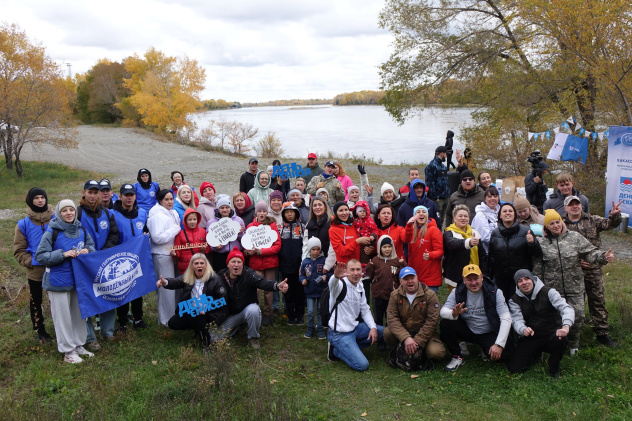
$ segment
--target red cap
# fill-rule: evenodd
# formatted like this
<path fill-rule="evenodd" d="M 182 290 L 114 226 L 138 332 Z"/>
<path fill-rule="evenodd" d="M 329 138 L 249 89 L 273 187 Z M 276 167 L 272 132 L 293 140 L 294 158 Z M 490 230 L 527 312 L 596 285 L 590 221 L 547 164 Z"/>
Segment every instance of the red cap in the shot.
<path fill-rule="evenodd" d="M 242 263 L 245 261 L 244 256 L 240 250 L 236 247 L 234 247 L 228 255 L 226 262 L 228 264 L 230 260 L 234 258 L 238 258 L 241 259 Z"/>
<path fill-rule="evenodd" d="M 214 186 L 209 182 L 203 182 L 200 187 L 200 193 L 203 193 L 205 189 L 209 187 L 212 188 L 213 191 L 216 192 L 216 190 Z"/>
<path fill-rule="evenodd" d="M 309 153 L 307 158 L 310 159 L 310 158 L 317 159 L 317 155 L 314 153 Z"/>

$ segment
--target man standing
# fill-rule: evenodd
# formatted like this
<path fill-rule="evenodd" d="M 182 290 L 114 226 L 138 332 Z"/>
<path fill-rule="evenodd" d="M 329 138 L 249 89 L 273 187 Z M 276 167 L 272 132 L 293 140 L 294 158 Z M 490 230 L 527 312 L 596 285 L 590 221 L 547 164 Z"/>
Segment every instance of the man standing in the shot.
<path fill-rule="evenodd" d="M 458 340 L 478 344 L 484 354 L 494 361 L 508 358 L 508 353 L 505 348 L 511 327 L 511 316 L 502 292 L 489 279 L 484 278 L 478 266 L 471 264 L 463 268 L 463 282 L 452 291 L 440 311 L 441 320 L 440 324 L 441 338 L 452 355 L 452 360 L 446 367 L 446 371 L 454 371 L 464 363 L 462 351 Z"/>
<path fill-rule="evenodd" d="M 536 206 L 539 212 L 543 213 L 543 206 L 546 200 L 546 195 L 548 188 L 544 182 L 544 176 L 548 171 L 549 165 L 545 162 L 541 160 L 538 164 L 538 168 L 534 168 L 525 178 L 525 187 L 526 197 L 530 204 Z"/>
<path fill-rule="evenodd" d="M 448 198 L 450 197 L 450 192 L 447 172 L 448 170 L 444 163 L 446 161 L 447 151 L 445 146 L 438 146 L 435 151 L 435 158 L 426 166 L 425 171 L 426 184 L 429 189 L 427 194 L 430 199 L 434 201 L 438 209 L 438 214 L 441 220 L 445 221 Z"/>
<path fill-rule="evenodd" d="M 422 350 L 430 360 L 441 360 L 445 354 L 445 349 L 436 332 L 440 318 L 439 302 L 435 293 L 424 284 L 419 282 L 416 272 L 412 267 L 405 267 L 399 272 L 400 287 L 391 293 L 387 310 L 387 326 L 383 332 L 385 342 L 392 348 L 402 342 L 408 355 L 414 354 L 418 350 Z"/>
<path fill-rule="evenodd" d="M 315 177 L 320 175 L 323 173 L 323 169 L 319 167 L 317 160 L 317 155 L 314 153 L 309 153 L 307 159 L 307 166 L 310 170 L 310 174 L 303 177 L 306 185 L 308 185 L 311 180 Z"/>
<path fill-rule="evenodd" d="M 148 213 L 143 209 L 138 207 L 136 201 L 136 190 L 132 184 L 123 184 L 120 189 L 121 198 L 114 203 L 112 212 L 116 221 L 119 232 L 119 243 L 122 244 L 136 236 L 142 236 L 147 221 Z M 131 308 L 133 319 L 133 326 L 136 330 L 148 327 L 143 320 L 143 296 L 134 299 L 131 303 Z M 119 325 L 118 331 L 125 332 L 128 318 L 129 302 L 118 307 L 116 311 Z"/>
<path fill-rule="evenodd" d="M 476 214 L 475 208 L 484 201 L 485 191 L 477 185 L 473 174 L 468 168 L 460 173 L 460 179 L 461 183 L 457 190 L 449 197 L 446 213 L 445 227 L 447 227 L 453 223 L 452 213 L 455 206 L 459 204 L 464 204 L 470 209 L 470 223 Z"/>
<path fill-rule="evenodd" d="M 243 173 L 240 179 L 239 186 L 239 191 L 242 192 L 247 193 L 254 187 L 256 174 L 258 173 L 258 161 L 256 157 L 250 158 L 248 163 L 249 167 L 247 171 Z"/>
<path fill-rule="evenodd" d="M 589 213 L 589 201 L 580 191 L 574 188 L 574 181 L 572 175 L 568 173 L 561 173 L 556 178 L 556 184 L 557 190 L 549 196 L 549 199 L 543 204 L 543 210 L 552 209 L 556 210 L 561 217 L 565 216 L 566 212 L 564 208 L 564 199 L 572 195 L 578 197 L 582 205 L 582 209 L 585 213 Z"/>
<path fill-rule="evenodd" d="M 413 167 L 409 169 L 409 182 L 398 190 L 401 197 L 406 197 L 409 195 L 410 191 L 410 186 L 413 180 L 421 178 L 420 177 L 420 173 L 418 168 Z"/>
<path fill-rule="evenodd" d="M 335 166 L 334 161 L 327 161 L 324 169 L 321 174 L 312 178 L 307 187 L 307 193 L 312 196 L 316 196 L 317 190 L 323 188 L 327 190 L 330 202 L 333 203 L 344 200 L 345 195 L 340 182 L 333 173 Z"/>
<path fill-rule="evenodd" d="M 407 197 L 405 202 L 401 205 L 397 215 L 398 225 L 405 227 L 407 223 L 413 215 L 414 208 L 418 206 L 424 206 L 427 208 L 429 217 L 435 220 L 438 227 L 441 227 L 441 221 L 437 213 L 437 207 L 435 203 L 426 196 L 426 187 L 423 181 L 419 179 L 414 179 L 411 183 L 411 194 Z"/>
<path fill-rule="evenodd" d="M 98 251 L 113 247 L 118 244 L 119 238 L 119 231 L 113 213 L 101 206 L 100 184 L 95 180 L 88 180 L 84 185 L 83 195 L 80 201 L 80 205 L 77 209 L 77 218 L 94 241 L 96 250 Z M 100 318 L 101 336 L 109 340 L 114 340 L 115 309 L 99 314 Z M 87 318 L 87 342 L 86 347 L 91 351 L 99 350 L 101 347 L 97 341 L 92 324 L 92 318 Z"/>
<path fill-rule="evenodd" d="M 568 230 L 577 232 L 590 241 L 595 247 L 601 247 L 600 232 L 617 227 L 621 221 L 621 202 L 615 205 L 614 200 L 612 208 L 607 218 L 589 214 L 583 211 L 580 198 L 576 196 L 568 196 L 564 201 L 564 207 L 566 214 L 563 219 Z M 605 286 L 601 266 L 597 263 L 591 264 L 582 260 L 581 265 L 584 276 L 584 282 L 593 329 L 597 337 L 597 341 L 606 346 L 616 346 L 615 342 L 609 337 L 608 312 L 605 303 Z"/>
<path fill-rule="evenodd" d="M 220 271 L 219 275 L 225 279 L 229 287 L 228 302 L 230 314 L 219 328 L 220 334 L 226 336 L 231 336 L 236 332 L 235 328 L 242 324 L 247 324 L 249 345 L 256 350 L 260 349 L 259 334 L 261 323 L 261 312 L 258 302 L 257 289 L 268 291 L 279 291 L 286 293 L 288 289 L 287 278 L 278 284 L 273 280 L 267 280 L 248 267 L 244 267 L 244 256 L 236 246 L 229 254 L 227 258 L 228 268 Z"/>
<path fill-rule="evenodd" d="M 546 351 L 550 355 L 548 363 L 550 376 L 554 378 L 558 377 L 560 363 L 568 343 L 567 335 L 575 319 L 575 314 L 573 309 L 560 295 L 555 289 L 545 286 L 540 279 L 531 274 L 527 269 L 521 269 L 513 276 L 519 290 L 509 299 L 509 306 L 514 330 L 521 336 L 511 360 L 508 364 L 509 371 L 513 373 L 525 372 L 535 357 Z"/>
<path fill-rule="evenodd" d="M 346 277 L 343 277 L 345 273 L 345 264 L 337 262 L 334 272 L 328 283 L 330 294 L 330 304 L 331 316 L 329 322 L 328 341 L 328 360 L 333 361 L 342 360 L 355 371 L 364 371 L 368 369 L 370 363 L 360 350 L 374 344 L 383 338 L 383 327 L 375 324 L 370 308 L 366 301 L 362 278 L 362 265 L 358 260 L 352 259 L 346 263 Z M 332 309 L 339 295 L 345 289 L 346 293 L 343 300 Z M 356 320 L 362 315 L 362 322 Z"/>
<path fill-rule="evenodd" d="M 99 189 L 101 200 L 101 206 L 105 209 L 112 209 L 113 205 L 115 201 L 119 200 L 119 197 L 115 194 L 114 194 L 112 190 L 110 181 L 107 179 L 102 179 L 99 183 Z"/>

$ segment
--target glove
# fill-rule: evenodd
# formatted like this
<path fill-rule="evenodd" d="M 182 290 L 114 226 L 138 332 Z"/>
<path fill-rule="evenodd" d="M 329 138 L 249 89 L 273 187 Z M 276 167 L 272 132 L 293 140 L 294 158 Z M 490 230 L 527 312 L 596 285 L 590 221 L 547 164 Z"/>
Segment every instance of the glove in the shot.
<path fill-rule="evenodd" d="M 452 138 L 454 137 L 454 133 L 450 130 L 448 130 L 447 133 L 446 138 Z"/>
<path fill-rule="evenodd" d="M 358 166 L 358 170 L 361 175 L 365 175 L 366 173 L 365 168 L 363 164 L 359 164 Z"/>

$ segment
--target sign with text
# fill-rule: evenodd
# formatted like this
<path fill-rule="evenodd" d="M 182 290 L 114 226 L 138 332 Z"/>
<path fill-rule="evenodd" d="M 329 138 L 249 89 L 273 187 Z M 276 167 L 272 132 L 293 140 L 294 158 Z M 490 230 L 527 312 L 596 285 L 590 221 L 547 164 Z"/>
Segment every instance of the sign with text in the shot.
<path fill-rule="evenodd" d="M 273 166 L 273 171 L 272 178 L 279 176 L 283 179 L 302 177 L 307 176 L 311 174 L 311 170 L 308 168 L 304 168 L 296 163 L 292 163 L 290 164 L 286 164 Z"/>
<path fill-rule="evenodd" d="M 218 222 L 210 224 L 206 238 L 208 244 L 212 247 L 217 247 L 221 245 L 226 245 L 237 239 L 241 226 L 238 222 L 227 217 L 223 217 Z"/>
<path fill-rule="evenodd" d="M 621 207 L 622 213 L 632 214 L 632 127 L 624 126 L 611 126 L 609 131 L 608 150 L 606 198 L 605 216 L 607 216 L 612 207 L 613 202 L 616 204 L 621 201 Z M 630 226 L 629 220 L 627 225 Z"/>
<path fill-rule="evenodd" d="M 267 248 L 271 247 L 278 237 L 278 231 L 274 230 L 268 225 L 260 225 L 254 226 L 248 228 L 241 240 L 242 247 L 247 250 Z"/>
<path fill-rule="evenodd" d="M 204 294 L 203 294 L 198 297 L 194 297 L 188 300 L 184 301 L 178 303 L 179 307 L 179 317 L 181 317 L 185 314 L 188 314 L 192 317 L 217 309 L 227 304 L 225 298 L 221 298 L 217 300 Z"/>

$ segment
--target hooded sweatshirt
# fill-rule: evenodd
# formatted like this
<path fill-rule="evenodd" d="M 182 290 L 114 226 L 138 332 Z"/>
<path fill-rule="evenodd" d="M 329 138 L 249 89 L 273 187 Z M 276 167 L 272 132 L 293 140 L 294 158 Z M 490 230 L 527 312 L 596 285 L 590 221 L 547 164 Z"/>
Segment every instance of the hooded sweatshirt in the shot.
<path fill-rule="evenodd" d="M 313 237 L 307 241 L 308 255 L 301 263 L 299 274 L 299 280 L 302 284 L 306 279 L 308 284 L 304 286 L 304 291 L 307 298 L 317 299 L 321 297 L 323 291 L 327 285 L 328 276 L 325 272 L 324 267 L 326 258 L 323 253 L 320 241 L 317 237 Z M 311 259 L 311 249 L 318 246 L 321 250 L 316 259 Z"/>
<path fill-rule="evenodd" d="M 267 186 L 263 187 L 260 183 L 259 178 L 260 174 L 264 173 L 268 174 L 264 171 L 259 171 L 255 177 L 254 183 L 254 187 L 247 192 L 248 195 L 252 201 L 255 204 L 262 200 L 267 203 L 269 203 L 270 185 L 270 180 Z"/>
<path fill-rule="evenodd" d="M 184 229 L 179 232 L 174 241 L 174 248 L 179 247 L 188 247 L 193 244 L 206 244 L 206 229 L 197 226 L 193 229 L 189 228 L 186 222 L 187 215 L 196 214 L 199 221 L 200 217 L 200 213 L 196 210 L 190 208 L 185 211 L 184 218 Z M 193 255 L 197 253 L 210 253 L 210 248 L 207 244 L 206 246 L 191 248 L 184 248 L 176 251 L 178 270 L 183 274 L 186 270 Z"/>
<path fill-rule="evenodd" d="M 143 209 L 148 213 L 152 207 L 158 203 L 156 197 L 161 188 L 157 182 L 152 181 L 152 177 L 150 171 L 146 169 L 141 169 L 138 174 L 136 183 L 134 183 L 134 188 L 136 191 L 136 200 L 139 207 Z M 149 175 L 149 179 L 147 183 L 141 182 L 141 177 L 142 173 L 146 173 Z"/>
<path fill-rule="evenodd" d="M 501 206 L 497 205 L 493 210 L 483 202 L 479 205 L 476 206 L 476 214 L 472 221 L 471 225 L 481 236 L 481 243 L 483 246 L 486 253 L 488 253 L 490 237 L 493 230 L 497 228 L 498 224 L 498 212 Z"/>
<path fill-rule="evenodd" d="M 406 197 L 406 201 L 400 206 L 397 216 L 398 224 L 403 227 L 405 227 L 409 219 L 413 216 L 415 207 L 420 206 L 425 206 L 428 210 L 428 216 L 436 222 L 437 226 L 441 226 L 441 221 L 437 213 L 437 208 L 435 203 L 426 196 L 425 185 L 420 179 L 416 179 L 411 182 L 410 191 L 412 192 Z M 414 193 L 414 188 L 417 184 L 421 184 L 424 188 L 424 192 L 420 200 Z"/>
<path fill-rule="evenodd" d="M 389 236 L 385 235 L 379 238 L 377 242 L 377 255 L 370 260 L 366 267 L 366 275 L 372 279 L 371 292 L 374 298 L 385 300 L 389 300 L 391 293 L 399 287 L 399 273 L 402 268 L 406 266 L 406 262 L 402 259 L 398 258 L 396 250 L 393 246 L 390 257 L 382 255 L 381 248 L 385 239 L 389 238 L 393 242 Z"/>

